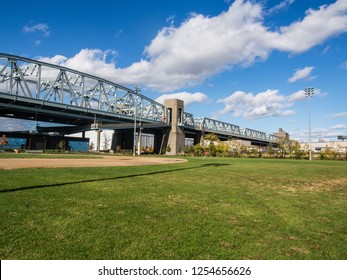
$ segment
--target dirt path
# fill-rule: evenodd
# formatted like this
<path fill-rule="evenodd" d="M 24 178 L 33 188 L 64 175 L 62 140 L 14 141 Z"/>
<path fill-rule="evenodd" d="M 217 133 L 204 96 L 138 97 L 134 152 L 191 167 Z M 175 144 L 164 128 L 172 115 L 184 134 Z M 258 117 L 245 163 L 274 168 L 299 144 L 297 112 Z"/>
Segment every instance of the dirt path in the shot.
<path fill-rule="evenodd" d="M 144 165 L 167 164 L 178 163 L 187 161 L 183 159 L 151 157 L 135 157 L 115 156 L 113 157 L 109 156 L 106 157 L 85 159 L 87 158 L 79 159 L 49 158 L 45 159 L 46 158 L 25 159 L 27 158 L 13 159 L 0 159 L 0 169 L 11 170 L 11 169 L 28 168 L 51 168 L 74 167 L 96 167 L 119 166 L 129 166 Z"/>

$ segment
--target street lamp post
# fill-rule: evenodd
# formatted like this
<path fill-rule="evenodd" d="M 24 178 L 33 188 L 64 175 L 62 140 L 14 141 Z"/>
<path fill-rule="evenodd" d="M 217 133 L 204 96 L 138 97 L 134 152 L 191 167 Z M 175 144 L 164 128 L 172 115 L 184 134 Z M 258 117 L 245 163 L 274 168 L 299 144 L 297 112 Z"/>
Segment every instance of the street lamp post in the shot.
<path fill-rule="evenodd" d="M 309 160 L 312 160 L 312 156 L 311 139 L 311 119 L 310 104 L 310 100 L 314 93 L 314 88 L 310 87 L 311 88 L 305 88 L 305 96 L 308 97 L 308 112 L 309 130 Z"/>
<path fill-rule="evenodd" d="M 136 106 L 134 103 L 135 108 L 134 106 L 134 125 L 133 140 L 133 156 L 137 155 L 136 154 L 136 114 L 137 116 L 136 110 Z"/>
<path fill-rule="evenodd" d="M 137 155 L 136 154 L 136 128 L 137 114 L 137 96 L 136 97 L 136 98 L 134 97 L 134 127 L 133 147 L 133 156 Z M 136 87 L 135 86 L 135 90 L 136 96 L 137 94 L 138 95 L 140 91 L 140 88 Z"/>

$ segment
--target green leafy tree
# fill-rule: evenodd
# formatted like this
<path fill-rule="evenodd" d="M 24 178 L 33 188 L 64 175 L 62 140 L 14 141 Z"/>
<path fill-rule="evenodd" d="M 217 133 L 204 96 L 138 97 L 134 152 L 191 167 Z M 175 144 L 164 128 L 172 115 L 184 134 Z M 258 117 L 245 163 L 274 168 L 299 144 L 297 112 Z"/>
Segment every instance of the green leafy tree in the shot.
<path fill-rule="evenodd" d="M 257 147 L 250 147 L 248 151 L 249 157 L 255 158 L 260 157 L 261 157 L 260 149 Z"/>
<path fill-rule="evenodd" d="M 270 144 L 268 145 L 266 151 L 267 149 L 267 157 L 272 158 L 274 158 L 276 153 L 272 145 Z"/>
<path fill-rule="evenodd" d="M 227 142 L 219 142 L 217 146 L 216 144 L 216 152 L 218 156 L 228 156 L 229 154 L 229 146 Z"/>
<path fill-rule="evenodd" d="M 234 157 L 238 157 L 240 156 L 241 148 L 241 144 L 240 142 L 235 140 L 231 140 L 230 142 L 229 140 L 229 145 L 231 153 L 232 156 Z"/>
<path fill-rule="evenodd" d="M 204 155 L 205 150 L 203 146 L 200 144 L 198 144 L 194 146 L 194 155 L 196 156 L 200 156 Z"/>
<path fill-rule="evenodd" d="M 289 152 L 289 142 L 290 142 L 288 138 L 279 138 L 278 143 L 278 145 L 280 157 L 284 159 Z"/>
<path fill-rule="evenodd" d="M 248 147 L 243 145 L 240 147 L 240 152 L 243 157 L 248 157 L 249 151 Z"/>
<path fill-rule="evenodd" d="M 216 135 L 213 133 L 209 134 L 208 134 L 204 136 L 204 140 L 219 142 L 220 142 L 220 140 L 217 135 Z"/>
<path fill-rule="evenodd" d="M 299 142 L 295 140 L 292 140 L 290 145 L 291 156 L 292 156 L 296 159 L 301 159 L 304 155 L 303 151 L 302 150 L 301 146 Z"/>
<path fill-rule="evenodd" d="M 215 145 L 213 141 L 210 141 L 209 146 L 208 144 L 208 149 L 207 149 L 209 153 L 209 155 L 215 157 L 217 153 L 216 145 Z"/>

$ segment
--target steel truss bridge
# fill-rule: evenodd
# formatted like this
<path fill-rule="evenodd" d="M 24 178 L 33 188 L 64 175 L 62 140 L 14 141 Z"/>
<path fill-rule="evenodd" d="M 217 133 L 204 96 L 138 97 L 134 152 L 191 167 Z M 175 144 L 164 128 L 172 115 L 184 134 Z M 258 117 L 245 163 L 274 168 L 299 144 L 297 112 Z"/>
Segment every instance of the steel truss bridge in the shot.
<path fill-rule="evenodd" d="M 96 129 L 100 126 L 104 128 L 118 129 L 130 127 L 136 120 L 141 122 L 142 127 L 150 127 L 158 129 L 171 127 L 167 122 L 167 111 L 165 106 L 141 94 L 138 89 L 133 90 L 105 79 L 75 70 L 41 61 L 8 54 L 0 53 L 0 116 L 8 118 L 15 118 L 46 122 L 65 125 L 60 127 L 53 125 L 44 129 L 48 131 L 57 131 L 63 134 L 68 134 Z M 207 118 L 195 118 L 191 113 L 184 113 L 183 123 L 179 124 L 189 131 L 201 131 L 205 133 L 214 133 L 230 138 L 235 138 L 259 141 L 266 143 L 276 143 L 278 137 L 247 128 L 243 129 L 236 125 Z"/>
<path fill-rule="evenodd" d="M 247 140 L 254 140 L 261 141 L 265 143 L 276 143 L 279 137 L 259 131 L 247 128 L 240 128 L 239 126 L 232 124 L 212 119 L 206 117 L 196 118 L 191 114 L 184 112 L 184 127 L 188 129 L 190 128 L 202 131 L 206 133 L 213 133 L 223 135 L 230 138 L 235 138 Z"/>

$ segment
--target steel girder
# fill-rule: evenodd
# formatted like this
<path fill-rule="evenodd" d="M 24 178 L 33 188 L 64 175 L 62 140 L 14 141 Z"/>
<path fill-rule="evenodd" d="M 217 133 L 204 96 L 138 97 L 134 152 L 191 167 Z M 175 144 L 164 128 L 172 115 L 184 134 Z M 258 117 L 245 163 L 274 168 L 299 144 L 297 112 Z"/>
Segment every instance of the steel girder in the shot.
<path fill-rule="evenodd" d="M 274 143 L 278 142 L 278 137 L 273 135 L 269 135 L 264 132 L 259 131 L 247 128 L 240 128 L 239 126 L 208 118 L 204 117 L 199 118 L 195 118 L 191 113 L 185 113 L 184 125 L 188 128 L 194 128 L 201 131 L 205 132 L 216 133 L 232 137 L 236 137 L 253 140 L 260 140 L 265 142 Z"/>
<path fill-rule="evenodd" d="M 26 97 L 35 100 L 46 101 L 61 105 L 63 104 L 78 108 L 84 108 L 96 110 L 103 112 L 113 113 L 118 116 L 123 116 L 127 119 L 136 117 L 144 121 L 151 122 L 163 122 L 165 115 L 165 106 L 143 95 L 137 90 L 133 90 L 117 84 L 95 76 L 64 67 L 51 64 L 44 62 L 12 55 L 0 53 L 0 92 L 6 95 Z"/>

